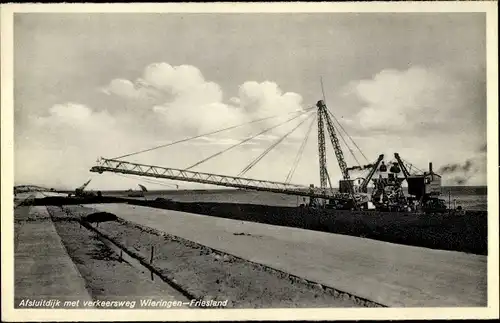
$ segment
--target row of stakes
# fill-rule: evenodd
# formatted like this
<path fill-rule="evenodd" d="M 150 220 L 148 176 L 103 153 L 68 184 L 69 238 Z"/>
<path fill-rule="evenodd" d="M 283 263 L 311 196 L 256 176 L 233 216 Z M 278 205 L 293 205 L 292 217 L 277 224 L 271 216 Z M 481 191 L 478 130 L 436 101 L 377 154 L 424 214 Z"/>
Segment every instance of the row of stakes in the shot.
<path fill-rule="evenodd" d="M 154 254 L 154 246 L 151 246 L 151 250 L 149 262 L 150 266 L 153 262 Z M 120 249 L 119 260 L 121 263 L 123 260 L 123 251 L 124 250 Z M 154 275 L 152 270 L 150 270 L 151 280 L 154 281 Z"/>
<path fill-rule="evenodd" d="M 149 263 L 150 265 L 153 264 L 154 253 L 155 247 L 153 246 L 151 246 L 151 254 L 149 258 Z M 119 261 L 122 262 L 123 260 L 123 251 L 120 247 L 120 257 Z M 66 212 L 65 213 L 69 214 L 70 211 L 61 206 L 61 209 Z M 150 269 L 151 275 L 151 280 L 154 280 L 153 270 L 152 272 Z M 99 226 L 99 222 L 96 222 L 96 228 L 100 227 Z M 82 227 L 82 224 L 79 220 L 80 228 Z"/>
<path fill-rule="evenodd" d="M 151 246 L 151 250 L 149 262 L 150 266 L 153 262 L 154 254 L 154 246 Z M 120 247 L 119 261 L 122 262 L 123 260 L 123 251 Z M 154 275 L 152 270 L 150 270 L 151 280 L 154 281 Z M 99 227 L 99 222 L 96 222 L 96 228 Z M 82 227 L 81 222 L 80 223 L 80 227 Z"/>
<path fill-rule="evenodd" d="M 151 250 L 149 263 L 150 265 L 153 263 L 154 253 L 154 246 L 151 246 Z M 120 247 L 119 261 L 122 262 L 123 260 L 123 251 Z M 70 211 L 61 206 L 61 208 L 65 213 L 69 214 Z M 154 275 L 152 270 L 150 270 L 151 278 L 152 281 L 154 281 Z M 96 228 L 100 227 L 99 226 L 99 222 L 96 222 Z M 79 222 L 80 228 L 82 228 L 82 225 L 80 221 Z"/>

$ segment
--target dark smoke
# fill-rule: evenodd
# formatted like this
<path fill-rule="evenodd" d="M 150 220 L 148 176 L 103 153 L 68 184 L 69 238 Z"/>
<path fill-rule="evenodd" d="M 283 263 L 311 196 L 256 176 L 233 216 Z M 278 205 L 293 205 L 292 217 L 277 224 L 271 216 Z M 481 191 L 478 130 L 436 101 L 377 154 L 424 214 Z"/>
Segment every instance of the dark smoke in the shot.
<path fill-rule="evenodd" d="M 482 166 L 481 166 L 484 162 L 484 155 L 479 155 L 475 157 L 467 159 L 463 164 L 455 163 L 448 164 L 441 167 L 438 171 L 439 174 L 444 175 L 451 174 L 455 175 L 453 179 L 454 183 L 458 185 L 462 185 L 466 184 L 473 175 L 481 171 Z M 486 143 L 478 148 L 478 152 L 484 154 L 487 150 L 487 145 Z"/>
<path fill-rule="evenodd" d="M 463 170 L 466 172 L 468 172 L 471 168 L 473 166 L 473 162 L 469 159 L 470 160 L 467 160 L 463 166 Z"/>
<path fill-rule="evenodd" d="M 438 170 L 438 173 L 443 174 L 447 174 L 457 172 L 467 172 L 471 170 L 474 165 L 474 163 L 472 159 L 467 159 L 464 164 L 462 164 L 454 163 L 443 166 Z"/>
<path fill-rule="evenodd" d="M 472 176 L 480 171 L 482 162 L 480 158 L 472 158 L 467 160 L 462 164 L 455 163 L 451 164 L 448 164 L 440 168 L 438 172 L 439 174 L 444 175 L 453 174 L 449 177 L 453 177 L 450 179 L 457 185 L 462 185 L 466 184 Z"/>
<path fill-rule="evenodd" d="M 371 164 L 367 164 L 369 165 L 365 165 L 364 164 L 363 169 L 365 169 L 371 168 L 375 165 Z"/>
<path fill-rule="evenodd" d="M 347 168 L 348 171 L 355 170 L 363 170 L 368 169 L 374 166 L 372 165 L 374 164 L 367 164 L 369 165 L 359 166 L 354 166 Z"/>
<path fill-rule="evenodd" d="M 449 164 L 444 166 L 443 166 L 438 170 L 438 174 L 439 173 L 443 174 L 456 172 L 457 170 L 461 168 L 461 165 L 457 164 Z"/>

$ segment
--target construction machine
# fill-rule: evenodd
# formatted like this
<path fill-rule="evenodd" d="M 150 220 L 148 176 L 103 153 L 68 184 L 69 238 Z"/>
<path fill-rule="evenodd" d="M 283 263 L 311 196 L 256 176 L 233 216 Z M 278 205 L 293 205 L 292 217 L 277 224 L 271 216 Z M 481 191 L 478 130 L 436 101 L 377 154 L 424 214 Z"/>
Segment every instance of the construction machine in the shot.
<path fill-rule="evenodd" d="M 440 190 L 440 176 L 431 171 L 418 175 L 411 175 L 397 153 L 395 155 L 396 160 L 387 164 L 383 161 L 385 155 L 381 154 L 375 162 L 362 166 L 361 165 L 339 130 L 338 137 L 333 118 L 367 161 L 367 158 L 327 107 L 324 100 L 319 100 L 314 107 L 290 113 L 296 115 L 280 124 L 275 125 L 236 143 L 183 169 L 178 169 L 145 164 L 133 163 L 122 160 L 123 158 L 195 139 L 275 117 L 269 117 L 222 129 L 116 157 L 111 159 L 101 158 L 98 165 L 92 167 L 90 171 L 99 173 L 108 172 L 214 185 L 249 190 L 271 192 L 305 197 L 309 199 L 308 207 L 348 210 L 371 209 L 397 211 L 406 211 L 411 209 L 416 199 L 420 205 L 428 205 L 432 208 L 441 205 L 435 191 Z M 316 116 L 318 133 L 319 187 L 293 184 L 289 183 L 301 156 L 315 120 L 311 122 L 309 128 L 285 182 L 255 179 L 242 176 L 259 162 L 268 153 L 314 114 Z M 238 176 L 232 176 L 194 171 L 192 169 L 275 128 L 292 121 L 300 117 L 306 117 L 294 128 L 276 141 L 241 171 Z M 341 174 L 338 191 L 334 190 L 327 168 L 327 159 L 325 139 L 325 128 L 334 150 Z M 359 166 L 348 167 L 340 145 L 339 136 L 344 142 Z M 355 170 L 370 171 L 366 177 L 351 177 L 350 171 Z M 408 183 L 410 196 L 405 196 L 402 186 L 405 179 Z M 370 195 L 368 192 L 368 186 L 371 181 L 375 185 Z"/>
<path fill-rule="evenodd" d="M 146 192 L 148 191 L 146 187 L 140 184 L 138 184 L 141 190 L 139 191 L 128 190 L 129 193 L 128 194 L 129 197 L 144 197 Z"/>
<path fill-rule="evenodd" d="M 85 189 L 91 181 L 91 179 L 88 180 L 88 181 L 83 184 L 79 187 L 75 189 L 74 193 L 68 193 L 68 197 L 73 197 L 71 196 L 78 197 L 101 197 L 102 195 L 101 191 L 93 192 L 95 191 L 86 191 Z"/>
<path fill-rule="evenodd" d="M 371 196 L 371 200 L 377 210 L 384 211 L 396 211 L 400 212 L 411 211 L 440 212 L 447 210 L 443 200 L 439 199 L 441 192 L 441 176 L 435 173 L 432 169 L 432 163 L 429 163 L 429 171 L 416 174 L 411 174 L 398 153 L 394 153 L 395 160 L 386 164 L 383 160 L 383 155 L 380 156 L 378 161 L 370 173 L 370 179 L 377 171 L 378 177 L 372 179 L 374 186 Z M 408 190 L 408 195 L 405 195 L 403 187 L 404 180 L 407 182 Z M 401 178 L 400 174 L 404 175 Z"/>

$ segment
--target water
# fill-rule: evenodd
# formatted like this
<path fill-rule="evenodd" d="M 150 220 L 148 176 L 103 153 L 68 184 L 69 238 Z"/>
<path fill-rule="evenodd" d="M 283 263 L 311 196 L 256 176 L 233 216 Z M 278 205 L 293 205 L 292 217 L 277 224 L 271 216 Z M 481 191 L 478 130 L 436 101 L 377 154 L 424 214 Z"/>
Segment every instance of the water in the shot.
<path fill-rule="evenodd" d="M 304 202 L 304 198 L 294 196 L 275 193 L 237 190 L 229 189 L 223 189 L 219 190 L 158 190 L 146 192 L 145 197 L 135 197 L 138 199 L 145 199 L 152 200 L 160 197 L 182 202 L 209 202 L 259 204 L 279 206 L 295 206 Z M 460 206 L 466 210 L 487 211 L 487 188 L 484 186 L 444 186 L 442 190 L 441 198 L 448 204 L 450 199 L 451 207 Z M 120 191 L 103 192 L 103 195 L 126 196 L 131 192 Z"/>

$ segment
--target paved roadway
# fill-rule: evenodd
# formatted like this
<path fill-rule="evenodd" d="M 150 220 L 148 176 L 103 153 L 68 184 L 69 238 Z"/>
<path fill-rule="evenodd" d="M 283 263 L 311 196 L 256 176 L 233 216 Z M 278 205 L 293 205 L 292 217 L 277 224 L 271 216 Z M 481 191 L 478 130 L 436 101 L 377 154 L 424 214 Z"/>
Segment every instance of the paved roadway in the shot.
<path fill-rule="evenodd" d="M 39 299 L 43 298 L 70 299 L 75 298 L 83 301 L 92 300 L 85 287 L 85 283 L 78 270 L 66 251 L 45 207 L 41 206 L 30 207 L 26 206 L 19 206 L 15 212 L 15 295 L 16 303 L 22 299 L 35 298 Z M 22 220 L 30 220 L 25 222 Z"/>
<path fill-rule="evenodd" d="M 149 273 L 141 266 L 135 264 L 134 260 L 124 257 L 128 263 L 117 263 L 104 258 L 91 256 L 96 252 L 97 245 L 89 248 L 88 244 L 93 244 L 90 231 L 80 229 L 75 232 L 57 232 L 53 222 L 45 206 L 20 206 L 15 209 L 15 252 L 14 256 L 15 268 L 14 278 L 15 306 L 18 306 L 23 299 L 38 299 L 80 300 L 80 306 L 86 301 L 91 301 L 92 297 L 88 290 L 98 287 L 103 289 L 98 292 L 99 299 L 120 299 L 125 296 L 130 300 L 138 300 L 145 297 L 156 300 L 165 300 L 188 301 L 185 297 L 169 285 L 160 281 L 151 282 Z M 74 253 L 70 256 L 60 237 L 68 244 L 68 234 L 81 248 L 79 254 L 74 252 L 75 246 L 70 246 Z M 31 194 L 19 195 L 17 204 Z M 78 269 L 87 266 L 83 277 Z M 77 267 L 71 257 L 76 257 L 79 262 Z M 37 197 L 42 197 L 42 193 L 33 193 Z"/>
<path fill-rule="evenodd" d="M 360 238 L 335 234 L 206 216 L 175 211 L 120 204 L 88 205 L 98 210 L 111 212 L 125 219 L 200 243 L 232 254 L 262 264 L 366 298 L 388 306 L 407 307 L 487 306 L 486 272 L 486 257 L 477 255 L 407 246 Z M 235 233 L 245 233 L 249 235 L 235 235 Z"/>

